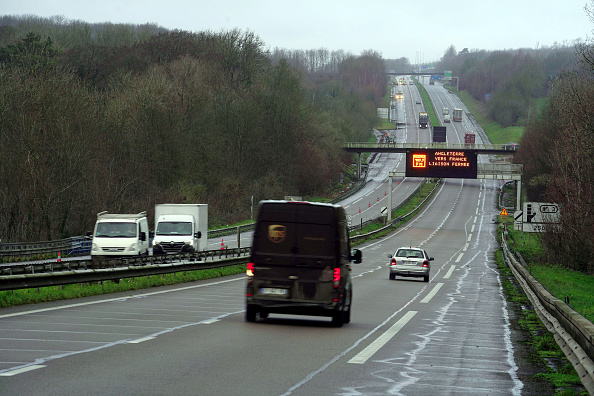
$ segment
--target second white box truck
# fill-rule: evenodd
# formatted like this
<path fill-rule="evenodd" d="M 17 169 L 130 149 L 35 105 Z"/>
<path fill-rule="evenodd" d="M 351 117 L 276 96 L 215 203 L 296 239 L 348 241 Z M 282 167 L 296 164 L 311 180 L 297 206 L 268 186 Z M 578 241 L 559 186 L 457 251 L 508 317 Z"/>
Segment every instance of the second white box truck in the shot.
<path fill-rule="evenodd" d="M 155 224 L 153 244 L 153 255 L 201 251 L 206 250 L 208 243 L 207 237 L 208 227 L 208 204 L 157 204 L 155 207 Z"/>

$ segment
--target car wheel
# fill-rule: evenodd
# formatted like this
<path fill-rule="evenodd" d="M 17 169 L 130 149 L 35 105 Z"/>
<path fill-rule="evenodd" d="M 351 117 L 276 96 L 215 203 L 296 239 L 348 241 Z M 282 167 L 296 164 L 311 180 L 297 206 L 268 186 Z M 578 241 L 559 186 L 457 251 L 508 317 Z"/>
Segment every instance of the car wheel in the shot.
<path fill-rule="evenodd" d="M 427 276 L 424 276 L 424 282 L 429 282 L 429 275 L 425 275 Z"/>
<path fill-rule="evenodd" d="M 258 313 L 257 309 L 255 306 L 251 305 L 247 305 L 246 307 L 245 316 L 245 321 L 250 322 L 256 322 L 257 313 Z"/>
<path fill-rule="evenodd" d="M 259 314 L 260 318 L 264 319 L 268 318 L 269 314 L 267 311 L 260 311 Z"/>
<path fill-rule="evenodd" d="M 396 275 L 391 273 L 389 275 L 389 279 L 391 280 L 395 280 Z"/>

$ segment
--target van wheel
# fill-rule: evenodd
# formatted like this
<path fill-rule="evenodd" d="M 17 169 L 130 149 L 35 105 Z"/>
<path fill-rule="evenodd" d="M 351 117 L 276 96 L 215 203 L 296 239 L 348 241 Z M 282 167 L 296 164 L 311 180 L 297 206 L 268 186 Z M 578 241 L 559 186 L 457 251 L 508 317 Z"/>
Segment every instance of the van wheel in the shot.
<path fill-rule="evenodd" d="M 255 306 L 251 305 L 247 305 L 246 307 L 245 316 L 245 321 L 250 322 L 256 322 L 257 313 L 258 313 L 257 309 Z"/>
<path fill-rule="evenodd" d="M 336 308 L 332 315 L 332 326 L 337 327 L 342 327 L 345 322 L 345 302 L 343 299 L 342 304 L 342 305 Z"/>
<path fill-rule="evenodd" d="M 343 319 L 344 323 L 350 323 L 351 321 L 351 306 L 350 304 L 348 310 L 344 311 L 343 314 Z"/>

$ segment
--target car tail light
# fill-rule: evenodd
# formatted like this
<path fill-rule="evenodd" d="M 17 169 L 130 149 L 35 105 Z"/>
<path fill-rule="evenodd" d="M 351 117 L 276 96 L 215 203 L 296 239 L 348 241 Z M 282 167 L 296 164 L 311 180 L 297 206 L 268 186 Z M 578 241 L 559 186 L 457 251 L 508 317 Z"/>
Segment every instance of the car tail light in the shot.
<path fill-rule="evenodd" d="M 397 263 L 395 258 L 392 258 L 391 261 L 390 265 L 396 265 Z"/>
<path fill-rule="evenodd" d="M 430 262 L 426 260 L 424 261 L 422 266 L 424 267 L 428 267 L 429 263 Z"/>
<path fill-rule="evenodd" d="M 248 262 L 247 266 L 247 270 L 246 272 L 247 276 L 253 276 L 254 274 L 254 263 L 250 262 Z"/>
<path fill-rule="evenodd" d="M 333 284 L 334 288 L 338 288 L 340 283 L 340 278 L 341 272 L 340 268 L 334 268 L 333 277 Z"/>

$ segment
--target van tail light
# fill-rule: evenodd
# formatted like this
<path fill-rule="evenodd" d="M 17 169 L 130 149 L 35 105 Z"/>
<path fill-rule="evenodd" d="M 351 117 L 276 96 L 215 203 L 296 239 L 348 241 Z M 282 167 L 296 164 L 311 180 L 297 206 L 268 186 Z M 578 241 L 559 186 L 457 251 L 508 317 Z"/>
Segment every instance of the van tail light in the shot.
<path fill-rule="evenodd" d="M 392 258 L 390 264 L 391 265 L 396 265 L 397 263 L 395 258 Z"/>
<path fill-rule="evenodd" d="M 334 288 L 338 288 L 340 284 L 340 280 L 341 270 L 340 268 L 334 268 L 333 277 L 333 286 Z"/>
<path fill-rule="evenodd" d="M 424 261 L 422 266 L 426 268 L 427 266 L 428 268 L 429 263 L 430 262 L 426 260 Z"/>
<path fill-rule="evenodd" d="M 247 268 L 246 272 L 247 276 L 253 276 L 254 274 L 254 263 L 248 261 Z"/>

